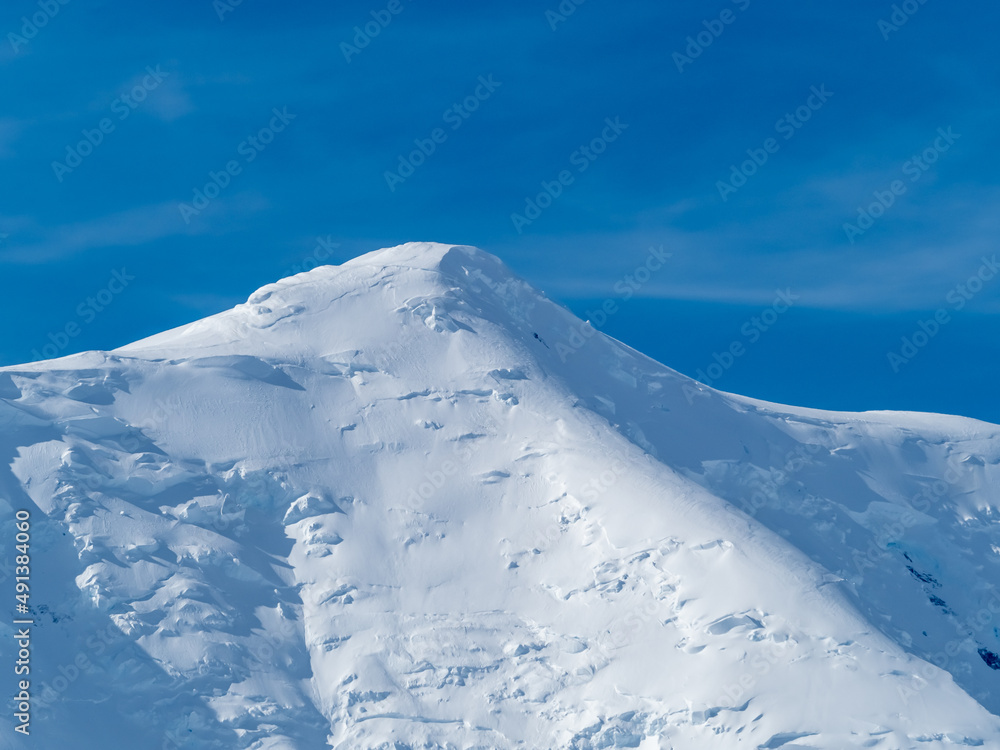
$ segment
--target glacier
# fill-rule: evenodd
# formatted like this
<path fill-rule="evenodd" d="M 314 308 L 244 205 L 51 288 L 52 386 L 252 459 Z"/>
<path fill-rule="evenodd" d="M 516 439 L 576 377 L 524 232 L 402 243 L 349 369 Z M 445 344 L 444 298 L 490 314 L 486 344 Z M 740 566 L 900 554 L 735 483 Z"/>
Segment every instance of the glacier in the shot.
<path fill-rule="evenodd" d="M 288 750 L 460 748 L 881 748 L 1000 747 L 1000 427 L 962 417 L 898 412 L 839 413 L 770 403 L 710 389 L 593 329 L 515 275 L 497 258 L 473 247 L 411 242 L 265 285 L 234 309 L 114 350 L 0 368 L 0 576 L 12 593 L 16 510 L 31 513 L 31 736 L 20 736 L 10 709 L 0 716 L 0 747 Z M 0 620 L 4 689 L 14 696 L 15 625 Z"/>

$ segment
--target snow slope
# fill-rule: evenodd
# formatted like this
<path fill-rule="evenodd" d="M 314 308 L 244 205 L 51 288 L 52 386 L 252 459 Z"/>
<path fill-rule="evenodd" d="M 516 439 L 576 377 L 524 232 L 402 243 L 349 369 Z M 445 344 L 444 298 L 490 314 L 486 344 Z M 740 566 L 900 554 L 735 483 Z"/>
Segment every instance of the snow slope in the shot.
<path fill-rule="evenodd" d="M 509 272 L 498 259 L 473 248 L 412 242 L 270 284 L 235 309 L 119 349 L 0 369 L 0 554 L 12 559 L 15 508 L 32 512 L 32 737 L 16 736 L 9 710 L 0 719 L 0 747 L 313 749 L 318 748 L 903 748 L 1000 747 L 1000 523 L 1000 428 L 971 419 L 903 413 L 844 414 L 781 406 L 712 391 L 590 328 Z M 13 695 L 13 625 L 0 623 L 4 689 Z"/>

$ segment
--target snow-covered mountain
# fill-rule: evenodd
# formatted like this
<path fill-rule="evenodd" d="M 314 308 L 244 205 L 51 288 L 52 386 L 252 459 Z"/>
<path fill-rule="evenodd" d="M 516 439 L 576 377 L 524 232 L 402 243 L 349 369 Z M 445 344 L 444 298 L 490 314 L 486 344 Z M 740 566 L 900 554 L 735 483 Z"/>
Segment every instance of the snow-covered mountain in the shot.
<path fill-rule="evenodd" d="M 0 369 L 0 576 L 14 609 L 15 510 L 31 513 L 31 736 L 21 737 L 10 709 L 0 719 L 0 747 L 305 750 L 324 748 L 902 748 L 1000 747 L 1000 427 L 964 418 L 892 412 L 845 414 L 769 404 L 707 388 L 596 331 L 510 273 L 497 258 L 471 248 L 414 242 L 264 286 L 235 309 L 119 349 Z M 17 645 L 15 615 L 0 622 L 4 688 L 12 696 Z"/>

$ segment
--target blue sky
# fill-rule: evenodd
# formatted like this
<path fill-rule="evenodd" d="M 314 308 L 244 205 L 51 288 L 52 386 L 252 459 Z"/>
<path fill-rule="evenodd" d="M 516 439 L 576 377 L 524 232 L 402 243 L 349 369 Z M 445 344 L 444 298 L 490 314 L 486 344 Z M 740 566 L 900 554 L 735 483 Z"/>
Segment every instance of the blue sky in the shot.
<path fill-rule="evenodd" d="M 435 4 L 421 0 L 282 4 L 262 0 L 149 3 L 11 0 L 0 12 L 0 54 L 5 94 L 0 119 L 0 289 L 11 323 L 0 332 L 0 364 L 36 359 L 69 323 L 75 333 L 57 353 L 114 346 L 231 307 L 256 288 L 322 257 L 333 263 L 404 240 L 430 240 L 478 245 L 502 257 L 520 275 L 582 315 L 610 298 L 621 304 L 601 328 L 664 362 L 724 389 L 775 400 L 842 409 L 892 408 L 952 412 L 1000 422 L 996 386 L 1000 281 L 990 275 L 1000 222 L 1000 106 L 995 35 L 1000 8 L 984 1 L 955 6 L 941 0 L 815 4 L 745 0 L 705 2 Z M 653 246 L 671 256 L 625 299 L 615 286 L 646 261 Z M 795 300 L 752 342 L 743 327 L 772 306 L 778 289 L 793 293 Z M 949 318 L 901 364 L 888 357 L 932 325 L 938 309 Z M 180 209 L 209 184 L 211 172 L 225 186 L 197 213 Z M 708 370 L 736 341 L 746 349 L 713 379 Z M 537 213 L 526 213 L 546 184 L 559 195 Z M 402 172 L 419 142 L 433 152 Z M 379 34 L 355 44 L 355 27 L 367 25 Z"/>

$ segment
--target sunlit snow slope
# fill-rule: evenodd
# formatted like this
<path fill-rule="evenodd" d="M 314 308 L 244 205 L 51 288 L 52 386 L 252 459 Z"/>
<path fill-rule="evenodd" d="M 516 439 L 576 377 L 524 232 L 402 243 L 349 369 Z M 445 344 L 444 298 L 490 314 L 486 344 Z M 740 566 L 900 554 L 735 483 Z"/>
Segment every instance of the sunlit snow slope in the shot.
<path fill-rule="evenodd" d="M 592 329 L 514 276 L 496 258 L 470 247 L 412 243 L 279 281 L 232 310 L 114 351 L 0 369 L 0 549 L 3 561 L 13 561 L 15 509 L 32 515 L 32 736 L 17 736 L 10 709 L 0 717 L 0 747 L 293 749 L 342 748 L 901 748 L 1000 747 L 1000 522 L 1000 428 L 964 418 L 898 413 L 841 414 L 775 405 L 712 391 Z M 5 615 L 0 628 L 3 689 L 13 696 L 13 618 Z M 4 562 L 0 576 L 13 608 L 13 571 Z"/>

